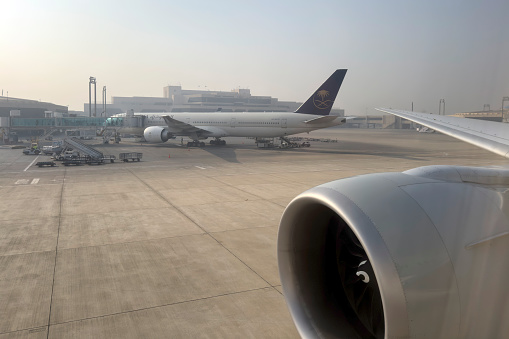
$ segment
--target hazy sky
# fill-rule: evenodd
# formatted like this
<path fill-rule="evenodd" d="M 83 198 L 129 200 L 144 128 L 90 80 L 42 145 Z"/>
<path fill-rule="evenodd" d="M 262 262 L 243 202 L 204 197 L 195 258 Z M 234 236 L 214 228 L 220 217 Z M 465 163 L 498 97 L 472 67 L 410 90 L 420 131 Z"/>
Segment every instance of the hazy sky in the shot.
<path fill-rule="evenodd" d="M 180 84 L 187 89 L 207 88 L 211 90 L 230 90 L 237 87 L 250 88 L 253 95 L 272 95 L 282 100 L 303 101 L 337 68 L 349 68 L 335 107 L 345 108 L 348 115 L 372 114 L 374 106 L 410 109 L 412 100 L 416 111 L 437 112 L 439 99 L 445 98 L 447 112 L 482 110 L 484 104 L 490 104 L 493 109 L 499 109 L 503 96 L 509 96 L 509 1 L 445 1 L 441 0 L 413 1 L 404 0 L 366 1 L 285 1 L 167 0 L 95 1 L 16 0 L 2 2 L 0 26 L 0 86 L 9 96 L 53 102 L 77 110 L 83 110 L 83 104 L 88 101 L 88 80 L 91 75 L 97 78 L 97 97 L 100 104 L 102 86 L 107 85 L 108 103 L 111 96 L 163 96 L 163 86 Z"/>

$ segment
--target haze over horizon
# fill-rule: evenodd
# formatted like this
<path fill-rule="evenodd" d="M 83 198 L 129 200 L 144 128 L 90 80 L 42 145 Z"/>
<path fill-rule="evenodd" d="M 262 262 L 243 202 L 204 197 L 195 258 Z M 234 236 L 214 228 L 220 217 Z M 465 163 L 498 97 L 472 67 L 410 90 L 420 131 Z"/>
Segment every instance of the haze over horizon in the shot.
<path fill-rule="evenodd" d="M 0 70 L 0 87 L 12 97 L 47 101 L 81 111 L 88 100 L 88 80 L 91 75 L 97 78 L 97 102 L 101 102 L 101 86 L 107 86 L 108 104 L 112 96 L 142 96 L 163 97 L 163 86 L 179 84 L 186 89 L 204 89 L 227 91 L 238 87 L 251 89 L 251 95 L 269 95 L 284 101 L 304 101 L 337 68 L 347 68 L 348 72 L 335 104 L 335 108 L 344 108 L 348 115 L 376 114 L 375 107 L 410 109 L 413 101 L 415 111 L 437 112 L 439 99 L 446 99 L 446 113 L 482 110 L 484 104 L 490 104 L 492 109 L 500 109 L 502 97 L 509 95 L 509 30 L 507 22 L 509 1 L 443 1 L 409 2 L 400 0 L 356 2 L 340 1 L 297 2 L 293 1 L 259 1 L 255 4 L 224 0 L 211 2 L 199 0 L 174 3 L 153 0 L 128 2 L 91 0 L 86 2 L 46 1 L 22 1 L 2 3 Z"/>

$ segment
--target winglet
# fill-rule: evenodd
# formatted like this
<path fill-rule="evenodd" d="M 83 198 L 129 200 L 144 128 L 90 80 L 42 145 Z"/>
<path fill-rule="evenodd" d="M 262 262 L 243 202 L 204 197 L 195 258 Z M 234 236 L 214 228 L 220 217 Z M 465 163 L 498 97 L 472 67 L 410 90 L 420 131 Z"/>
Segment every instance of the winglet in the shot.
<path fill-rule="evenodd" d="M 347 71 L 346 69 L 337 69 L 313 94 L 310 98 L 295 111 L 295 113 L 299 113 L 319 115 L 329 115 L 337 95 Z"/>

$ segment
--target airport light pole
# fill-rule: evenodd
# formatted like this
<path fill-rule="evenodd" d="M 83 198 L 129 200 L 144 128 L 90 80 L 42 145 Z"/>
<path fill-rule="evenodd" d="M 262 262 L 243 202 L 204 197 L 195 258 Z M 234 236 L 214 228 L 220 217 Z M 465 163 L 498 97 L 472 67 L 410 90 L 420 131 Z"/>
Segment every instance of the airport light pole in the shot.
<path fill-rule="evenodd" d="M 506 122 L 508 121 L 504 121 L 504 103 L 505 101 L 509 101 L 509 96 L 504 96 L 502 100 L 501 114 L 502 116 L 502 122 Z"/>
<path fill-rule="evenodd" d="M 444 116 L 445 114 L 445 99 L 440 99 L 439 104 L 439 115 L 443 115 L 441 114 L 442 108 L 443 105 L 443 114 Z"/>
<path fill-rule="evenodd" d="M 96 85 L 95 78 L 94 79 L 94 117 L 97 117 L 97 106 L 96 93 L 97 93 L 96 89 Z"/>
<path fill-rule="evenodd" d="M 92 83 L 94 86 L 94 118 L 96 115 L 96 78 L 94 77 L 90 77 L 89 80 L 89 117 L 92 117 L 91 108 L 91 89 Z"/>
<path fill-rule="evenodd" d="M 106 117 L 106 86 L 103 86 L 102 97 L 103 95 L 103 111 L 101 115 L 102 117 L 104 113 L 104 117 Z"/>

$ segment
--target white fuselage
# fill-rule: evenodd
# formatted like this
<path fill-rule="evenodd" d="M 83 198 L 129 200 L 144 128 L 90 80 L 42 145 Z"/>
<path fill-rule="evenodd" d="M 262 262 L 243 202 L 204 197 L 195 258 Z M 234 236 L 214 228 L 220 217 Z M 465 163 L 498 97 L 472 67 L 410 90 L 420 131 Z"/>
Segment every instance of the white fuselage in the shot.
<path fill-rule="evenodd" d="M 145 116 L 144 127 L 140 128 L 130 128 L 126 126 L 119 128 L 123 133 L 143 134 L 143 130 L 148 127 L 155 126 L 164 127 L 175 136 L 186 135 L 190 133 L 179 133 L 180 129 L 175 129 L 165 123 L 163 116 L 168 116 L 183 123 L 191 125 L 203 130 L 207 131 L 205 137 L 225 137 L 229 136 L 238 137 L 278 137 L 296 134 L 343 124 L 346 120 L 338 115 L 335 119 L 331 116 L 327 121 L 310 123 L 305 122 L 322 117 L 316 115 L 287 112 L 233 112 L 229 113 L 219 112 L 209 112 L 205 113 L 134 113 L 134 116 Z M 113 115 L 112 118 L 126 118 L 126 113 Z"/>

